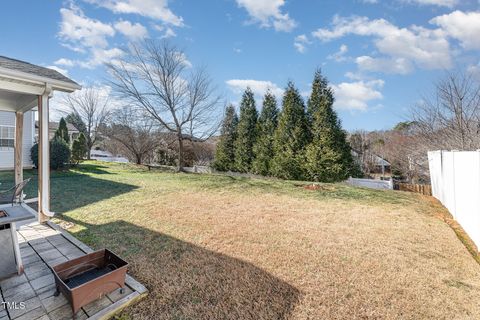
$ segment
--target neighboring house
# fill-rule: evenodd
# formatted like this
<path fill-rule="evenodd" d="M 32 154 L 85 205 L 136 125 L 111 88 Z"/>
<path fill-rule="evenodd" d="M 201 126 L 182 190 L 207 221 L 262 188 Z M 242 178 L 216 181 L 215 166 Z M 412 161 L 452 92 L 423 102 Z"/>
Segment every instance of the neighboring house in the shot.
<path fill-rule="evenodd" d="M 91 159 L 101 161 L 114 162 L 127 163 L 130 161 L 124 157 L 120 155 L 115 156 L 109 152 L 108 151 L 98 150 L 92 150 L 91 153 Z"/>
<path fill-rule="evenodd" d="M 0 112 L 0 170 L 9 170 L 14 168 L 14 152 L 15 130 L 15 113 L 11 112 L 4 112 Z M 34 143 L 34 135 L 35 131 L 34 128 L 35 120 L 34 111 L 29 111 L 24 114 L 23 137 L 23 168 L 32 168 L 33 165 L 30 156 L 30 150 Z"/>
<path fill-rule="evenodd" d="M 372 153 L 367 153 L 365 156 L 355 150 L 351 151 L 354 160 L 363 167 L 366 162 L 370 164 L 370 168 L 371 173 L 383 174 L 391 172 L 391 166 L 390 162 L 379 156 Z M 364 157 L 368 157 L 367 159 Z"/>
<path fill-rule="evenodd" d="M 78 137 L 80 133 L 72 124 L 68 123 L 67 122 L 67 127 L 70 139 L 70 143 L 71 142 L 77 138 L 79 138 Z M 57 131 L 59 124 L 58 122 L 49 122 L 49 139 L 51 140 L 54 136 L 56 131 Z M 38 136 L 38 121 L 35 121 L 35 138 L 39 137 Z"/>

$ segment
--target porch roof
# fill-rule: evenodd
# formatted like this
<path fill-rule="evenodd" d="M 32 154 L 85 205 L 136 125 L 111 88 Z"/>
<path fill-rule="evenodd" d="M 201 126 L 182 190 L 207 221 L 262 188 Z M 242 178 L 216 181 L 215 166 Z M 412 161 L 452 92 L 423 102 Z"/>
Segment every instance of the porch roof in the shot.
<path fill-rule="evenodd" d="M 77 83 L 55 70 L 32 64 L 23 61 L 2 56 L 0 56 L 0 111 L 19 111 L 24 112 L 29 110 L 37 105 L 37 96 L 56 90 L 66 92 L 72 92 L 82 88 Z"/>

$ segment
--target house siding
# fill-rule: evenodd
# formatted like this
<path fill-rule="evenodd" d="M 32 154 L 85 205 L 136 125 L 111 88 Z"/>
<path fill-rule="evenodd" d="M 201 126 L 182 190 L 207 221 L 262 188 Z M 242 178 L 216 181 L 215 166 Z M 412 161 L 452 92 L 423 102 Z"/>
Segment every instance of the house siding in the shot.
<path fill-rule="evenodd" d="M 30 150 L 34 143 L 34 124 L 35 126 L 34 111 L 29 111 L 24 114 L 23 142 L 23 164 L 24 168 L 31 168 L 33 165 L 30 158 Z M 6 170 L 13 169 L 14 165 L 14 150 L 12 149 L 10 150 L 0 150 L 0 170 Z M 15 126 L 15 112 L 8 112 L 0 111 L 0 126 Z"/>

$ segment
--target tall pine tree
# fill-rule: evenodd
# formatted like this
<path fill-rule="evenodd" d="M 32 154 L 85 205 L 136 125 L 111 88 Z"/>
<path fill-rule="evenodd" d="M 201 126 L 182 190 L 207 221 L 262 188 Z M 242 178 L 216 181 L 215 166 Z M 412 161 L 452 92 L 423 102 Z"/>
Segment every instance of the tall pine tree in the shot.
<path fill-rule="evenodd" d="M 341 123 L 336 113 L 333 108 L 334 98 L 333 90 L 329 87 L 327 79 L 323 77 L 320 70 L 316 70 L 312 87 L 312 92 L 308 102 L 308 117 L 310 120 L 312 139 L 306 150 L 306 160 L 305 167 L 308 174 L 308 178 L 316 181 L 329 182 L 341 181 L 346 179 L 352 172 L 354 165 L 349 144 L 346 139 L 346 133 L 341 127 Z"/>
<path fill-rule="evenodd" d="M 247 88 L 243 94 L 240 109 L 240 115 L 237 130 L 237 135 L 234 146 L 235 146 L 235 167 L 238 172 L 250 172 L 252 162 L 254 158 L 253 150 L 253 146 L 256 140 L 256 126 L 258 114 L 255 105 L 254 95 L 251 89 Z"/>
<path fill-rule="evenodd" d="M 252 172 L 263 175 L 271 175 L 271 163 L 274 155 L 273 142 L 274 133 L 278 123 L 278 110 L 275 96 L 269 91 L 265 95 L 263 102 L 263 107 L 257 122 L 257 134 L 258 134 L 256 142 L 254 146 L 254 155 L 255 157 L 252 164 Z"/>
<path fill-rule="evenodd" d="M 274 157 L 272 161 L 272 173 L 279 178 L 290 179 L 305 179 L 304 163 L 305 157 L 304 151 L 310 137 L 308 123 L 302 98 L 292 82 L 289 82 L 282 101 L 283 108 L 280 114 L 277 128 L 274 135 Z"/>
<path fill-rule="evenodd" d="M 235 109 L 233 105 L 229 105 L 226 109 L 224 118 L 222 123 L 221 134 L 220 139 L 217 145 L 214 163 L 213 164 L 214 168 L 220 171 L 224 171 L 235 170 L 235 152 L 234 145 L 236 138 L 236 133 L 238 122 L 238 117 L 236 113 Z"/>

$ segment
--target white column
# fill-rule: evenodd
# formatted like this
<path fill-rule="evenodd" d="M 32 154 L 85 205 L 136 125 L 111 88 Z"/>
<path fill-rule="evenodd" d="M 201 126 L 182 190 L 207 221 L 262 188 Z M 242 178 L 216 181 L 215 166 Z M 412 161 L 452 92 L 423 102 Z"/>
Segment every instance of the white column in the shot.
<path fill-rule="evenodd" d="M 18 184 L 23 181 L 23 132 L 24 116 L 23 112 L 16 112 L 16 120 L 15 135 L 14 158 L 15 180 L 15 184 Z"/>
<path fill-rule="evenodd" d="M 50 179 L 49 134 L 49 95 L 51 91 L 51 87 L 47 86 L 44 94 L 39 96 L 38 97 L 38 120 L 39 124 L 38 167 L 38 175 L 39 179 L 38 183 L 39 199 L 38 217 L 39 223 L 46 222 L 51 215 L 50 210 Z"/>

